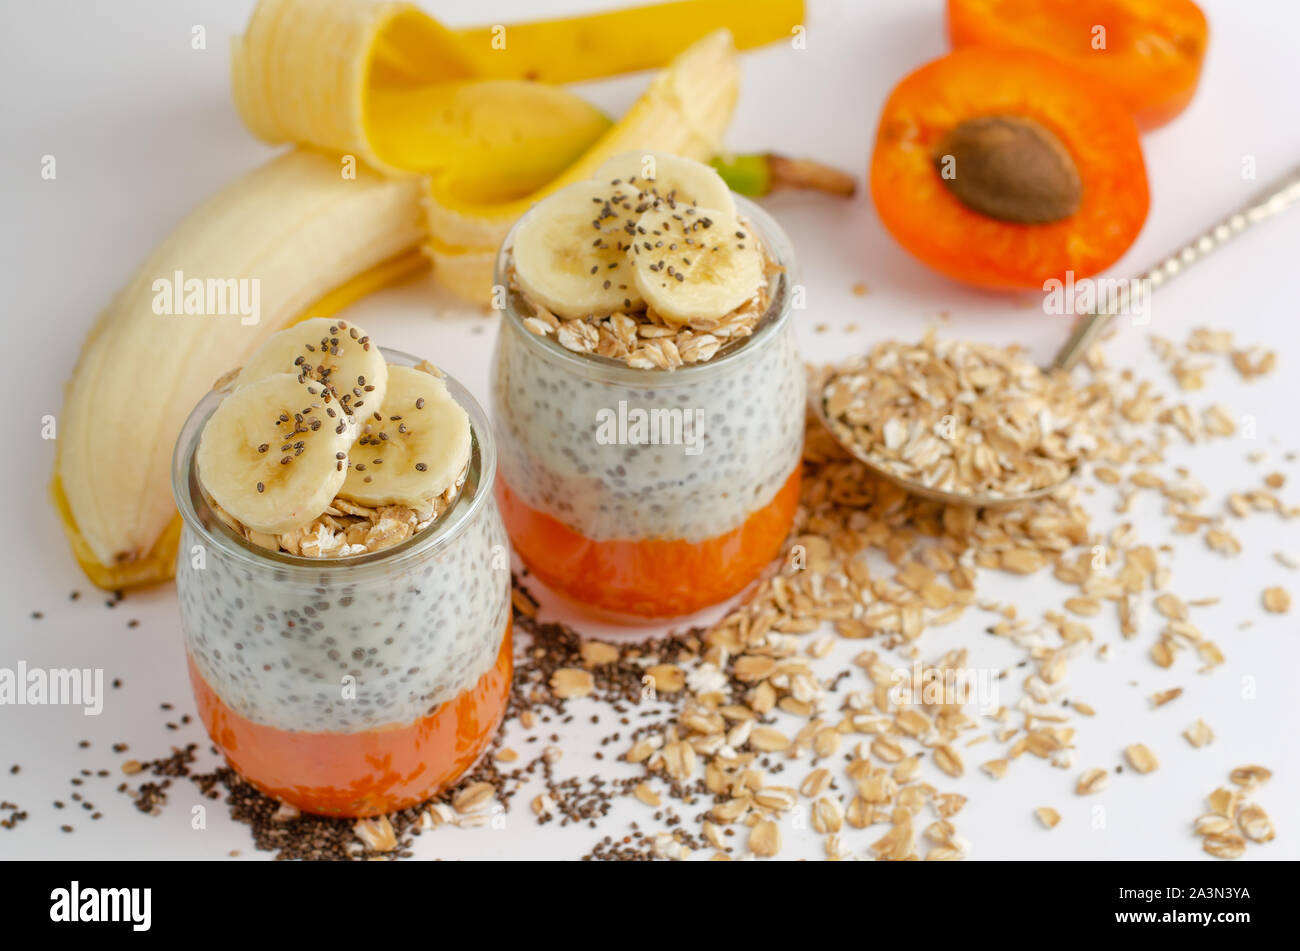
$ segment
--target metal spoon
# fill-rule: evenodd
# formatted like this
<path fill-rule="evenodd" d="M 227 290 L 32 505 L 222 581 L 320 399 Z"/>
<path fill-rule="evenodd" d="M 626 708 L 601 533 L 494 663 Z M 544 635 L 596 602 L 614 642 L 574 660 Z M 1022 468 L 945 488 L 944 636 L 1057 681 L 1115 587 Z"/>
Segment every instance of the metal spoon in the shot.
<path fill-rule="evenodd" d="M 1170 282 L 1189 267 L 1251 226 L 1276 215 L 1300 199 L 1300 167 L 1297 167 L 1220 222 L 1142 273 L 1137 284 L 1146 293 Z M 826 412 L 824 392 L 833 374 L 818 381 L 809 397 L 815 415 L 838 443 L 876 475 L 919 497 L 942 503 L 978 507 L 1014 504 L 1052 494 L 1079 471 L 1077 464 L 1062 482 L 1017 495 L 969 495 L 927 486 L 917 481 L 900 476 L 874 461 L 860 447 L 842 440 L 831 425 Z M 1048 371 L 1071 370 L 1113 320 L 1127 311 L 1133 282 L 1124 282 L 1112 299 L 1100 306 L 1113 303 L 1113 309 L 1096 309 L 1078 319 L 1069 337 L 1051 362 Z"/>

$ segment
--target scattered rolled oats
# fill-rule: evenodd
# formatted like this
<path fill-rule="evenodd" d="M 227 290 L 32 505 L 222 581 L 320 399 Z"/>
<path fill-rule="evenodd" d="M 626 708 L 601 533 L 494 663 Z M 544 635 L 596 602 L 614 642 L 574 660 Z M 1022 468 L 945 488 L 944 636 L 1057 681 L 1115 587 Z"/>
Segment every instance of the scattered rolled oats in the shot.
<path fill-rule="evenodd" d="M 1234 824 L 1231 818 L 1211 813 L 1200 816 L 1197 820 L 1194 827 L 1197 834 L 1204 835 L 1223 835 L 1234 831 Z"/>
<path fill-rule="evenodd" d="M 685 686 L 686 679 L 684 670 L 673 664 L 660 664 L 650 668 L 647 673 L 653 680 L 656 691 L 667 693 L 675 693 L 681 691 Z"/>
<path fill-rule="evenodd" d="M 779 827 L 775 822 L 766 819 L 757 821 L 751 830 L 748 842 L 750 851 L 756 856 L 765 857 L 775 856 L 781 849 L 781 839 Z"/>
<path fill-rule="evenodd" d="M 555 671 L 551 678 L 550 685 L 553 692 L 558 698 L 565 699 L 587 696 L 594 688 L 594 679 L 589 671 L 578 668 L 562 668 Z"/>
<path fill-rule="evenodd" d="M 778 752 L 786 750 L 790 745 L 790 741 L 785 735 L 774 729 L 766 727 L 758 727 L 751 732 L 749 738 L 750 745 L 763 752 Z"/>
<path fill-rule="evenodd" d="M 1291 605 L 1291 599 L 1289 593 L 1283 588 L 1279 586 L 1274 586 L 1265 589 L 1262 594 L 1262 601 L 1266 610 L 1272 613 L 1287 613 Z"/>
<path fill-rule="evenodd" d="M 999 758 L 982 763 L 980 769 L 995 779 L 1002 779 L 1005 775 L 1009 766 L 1010 761 L 1005 758 Z"/>
<path fill-rule="evenodd" d="M 1050 807 L 1038 807 L 1035 812 L 1038 819 L 1043 826 L 1049 829 L 1053 828 L 1059 823 L 1061 818 L 1058 811 Z"/>
<path fill-rule="evenodd" d="M 1244 805 L 1238 810 L 1237 817 L 1238 824 L 1245 836 L 1254 842 L 1261 843 L 1273 840 L 1275 836 L 1275 830 L 1271 820 L 1262 807 L 1252 802 Z"/>
<path fill-rule="evenodd" d="M 813 826 L 816 831 L 822 834 L 829 834 L 838 833 L 842 827 L 844 819 L 844 813 L 843 808 L 838 799 L 827 797 L 821 797 L 814 803 L 811 816 Z"/>
<path fill-rule="evenodd" d="M 805 443 L 801 507 L 786 551 L 732 611 L 701 636 L 699 661 L 717 673 L 707 688 L 695 682 L 696 661 L 662 658 L 686 672 L 685 701 L 669 725 L 632 743 L 624 758 L 679 786 L 700 776 L 714 799 L 703 814 L 703 843 L 725 855 L 729 842 L 720 829 L 749 829 L 751 853 L 762 854 L 780 819 L 806 797 L 812 826 L 826 836 L 827 857 L 843 857 L 851 830 L 874 828 L 869 853 L 879 859 L 960 858 L 969 852 L 948 821 L 965 799 L 935 790 L 922 774 L 959 776 L 965 769 L 956 751 L 984 739 L 1004 745 L 979 768 L 995 777 L 1026 752 L 1037 763 L 1075 770 L 1073 716 L 1091 716 L 1092 706 L 1070 699 L 1068 676 L 1074 658 L 1112 653 L 1104 639 L 1117 628 L 1125 638 L 1150 637 L 1150 657 L 1163 668 L 1190 661 L 1206 670 L 1223 663 L 1223 653 L 1189 619 L 1214 598 L 1181 599 L 1172 594 L 1170 546 L 1144 543 L 1134 522 L 1121 520 L 1102 531 L 1082 503 L 1094 490 L 1160 495 L 1176 535 L 1195 536 L 1220 529 L 1230 515 L 1203 513 L 1211 494 L 1185 470 L 1163 471 L 1164 450 L 1176 440 L 1200 441 L 1232 431 L 1212 413 L 1168 404 L 1145 382 L 1103 376 L 1104 365 L 1089 358 L 1093 378 L 1074 398 L 1095 443 L 1078 445 L 1076 457 L 1114 476 L 1075 482 L 1033 502 L 977 510 L 922 501 L 871 475 L 818 426 L 810 426 Z M 986 630 L 1024 651 L 1023 674 L 1004 672 L 1024 688 L 1020 701 L 980 715 L 956 702 L 900 702 L 892 693 L 895 663 L 921 662 L 920 635 L 976 609 L 990 615 Z M 1063 608 L 1034 619 L 975 593 L 984 570 L 1026 575 L 1045 570 L 1073 589 Z M 1245 789 L 1233 786 L 1211 794 L 1209 817 L 1197 822 L 1200 834 L 1220 837 L 1209 848 L 1228 852 L 1251 840 L 1238 825 L 1239 811 L 1260 835 L 1267 834 L 1257 812 L 1246 812 Z M 814 677 L 810 663 L 830 651 L 827 632 L 871 647 L 856 655 L 846 690 Z M 1257 489 L 1241 493 L 1228 512 L 1283 512 L 1286 506 Z M 966 666 L 964 649 L 921 664 L 924 683 L 942 682 L 942 672 Z M 1080 775 L 1075 790 L 1084 796 L 1107 788 L 1111 773 L 1095 768 Z M 1136 770 L 1155 761 L 1146 747 L 1130 747 L 1125 756 Z M 1213 732 L 1199 721 L 1183 733 L 1193 745 L 1208 743 Z M 1150 696 L 1152 707 L 1170 703 L 1181 691 L 1172 687 Z M 771 770 L 795 770 L 786 787 L 772 786 Z M 1254 772 L 1239 774 L 1244 784 L 1261 781 Z M 925 809 L 933 809 L 941 820 L 926 824 Z"/>
<path fill-rule="evenodd" d="M 491 783 L 480 781 L 472 784 L 460 790 L 452 801 L 452 805 L 456 812 L 464 814 L 476 811 L 493 797 L 495 790 Z"/>
<path fill-rule="evenodd" d="M 582 642 L 581 653 L 584 662 L 590 666 L 600 666 L 617 662 L 621 656 L 619 650 L 615 645 L 601 641 L 590 640 Z"/>
<path fill-rule="evenodd" d="M 1110 778 L 1106 769 L 1094 768 L 1087 771 L 1081 775 L 1076 785 L 1076 794 L 1081 795 L 1087 795 L 1100 792 L 1108 787 Z"/>
<path fill-rule="evenodd" d="M 1125 756 L 1130 765 L 1138 772 L 1144 774 L 1155 771 L 1159 764 L 1157 759 L 1150 749 L 1142 744 L 1132 744 L 1124 749 Z"/>
<path fill-rule="evenodd" d="M 1153 707 L 1159 707 L 1181 696 L 1183 692 L 1183 688 L 1172 688 L 1167 690 L 1161 691 L 1153 695 L 1149 698 Z"/>
<path fill-rule="evenodd" d="M 937 747 L 934 752 L 934 759 L 936 764 L 944 773 L 955 778 L 964 775 L 964 764 L 961 755 L 945 744 Z"/>
<path fill-rule="evenodd" d="M 1234 833 L 1214 834 L 1205 836 L 1203 843 L 1204 851 L 1218 858 L 1231 859 L 1239 858 L 1245 851 L 1245 841 L 1243 837 Z"/>
<path fill-rule="evenodd" d="M 1198 719 L 1193 725 L 1184 730 L 1183 735 L 1194 748 L 1201 748 L 1210 744 L 1214 739 L 1214 734 L 1211 728 L 1202 720 Z"/>
<path fill-rule="evenodd" d="M 1240 795 L 1237 791 L 1224 787 L 1219 787 L 1210 794 L 1207 799 L 1212 810 L 1221 815 L 1230 818 L 1234 815 Z"/>
<path fill-rule="evenodd" d="M 1194 826 L 1196 833 L 1203 836 L 1203 847 L 1206 852 L 1219 858 L 1234 859 L 1244 854 L 1249 841 L 1261 844 L 1274 840 L 1276 834 L 1272 821 L 1261 805 L 1244 800 L 1242 796 L 1268 780 L 1272 772 L 1261 766 L 1252 765 L 1235 768 L 1229 776 L 1234 783 L 1245 788 L 1242 792 L 1221 786 L 1208 796 L 1211 812 L 1198 818 Z"/>
<path fill-rule="evenodd" d="M 357 820 L 354 826 L 354 833 L 364 844 L 367 849 L 376 852 L 389 852 L 397 847 L 396 834 L 388 817 L 383 815 L 373 818 L 366 818 Z"/>
<path fill-rule="evenodd" d="M 1232 782 L 1249 790 L 1268 782 L 1272 776 L 1271 770 L 1257 765 L 1249 765 L 1234 768 L 1229 775 Z"/>
<path fill-rule="evenodd" d="M 1188 609 L 1185 603 L 1175 595 L 1170 593 L 1166 593 L 1156 597 L 1155 606 L 1158 612 L 1167 618 L 1177 621 L 1187 621 L 1189 614 Z"/>

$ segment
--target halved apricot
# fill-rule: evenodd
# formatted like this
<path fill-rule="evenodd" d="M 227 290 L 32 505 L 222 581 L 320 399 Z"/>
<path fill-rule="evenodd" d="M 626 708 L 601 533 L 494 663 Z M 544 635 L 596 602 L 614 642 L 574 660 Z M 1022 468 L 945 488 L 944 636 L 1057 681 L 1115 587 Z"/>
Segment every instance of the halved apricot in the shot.
<path fill-rule="evenodd" d="M 906 77 L 894 88 L 881 113 L 870 173 L 872 195 L 881 220 L 898 241 L 929 266 L 957 280 L 985 287 L 1040 288 L 1047 279 L 1084 278 L 1109 266 L 1133 243 L 1145 220 L 1149 204 L 1147 177 L 1135 123 L 1124 107 L 1076 70 L 1038 54 L 970 48 L 934 60 Z"/>
<path fill-rule="evenodd" d="M 973 46 L 1037 52 L 1061 60 L 1110 88 L 1132 113 L 1140 126 L 1150 128 L 1163 124 L 1185 108 L 1195 92 L 1208 41 L 1208 26 L 1204 14 L 1192 0 L 948 0 L 948 29 L 954 48 Z"/>

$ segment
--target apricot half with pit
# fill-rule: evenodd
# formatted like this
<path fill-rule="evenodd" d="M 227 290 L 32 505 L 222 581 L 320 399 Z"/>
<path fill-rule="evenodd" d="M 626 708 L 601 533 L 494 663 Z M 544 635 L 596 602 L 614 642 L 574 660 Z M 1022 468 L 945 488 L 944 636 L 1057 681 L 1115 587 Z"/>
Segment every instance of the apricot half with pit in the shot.
<path fill-rule="evenodd" d="M 931 267 L 960 281 L 986 287 L 1041 288 L 1046 280 L 1087 277 L 1113 264 L 1134 241 L 1149 211 L 1149 189 L 1136 125 L 1125 107 L 1076 70 L 1038 54 L 970 48 L 934 60 L 903 79 L 890 94 L 881 114 L 870 170 L 871 193 L 883 224 L 903 246 Z"/>

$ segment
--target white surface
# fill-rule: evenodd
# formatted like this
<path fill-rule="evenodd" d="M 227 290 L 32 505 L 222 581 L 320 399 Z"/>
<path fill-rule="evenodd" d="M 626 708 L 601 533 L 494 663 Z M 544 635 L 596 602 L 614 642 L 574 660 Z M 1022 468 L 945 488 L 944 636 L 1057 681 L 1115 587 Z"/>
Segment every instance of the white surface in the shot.
<path fill-rule="evenodd" d="M 272 154 L 238 123 L 227 89 L 227 37 L 241 29 L 252 3 L 136 1 L 108 4 L 48 0 L 3 6 L 0 87 L 7 131 L 0 160 L 9 394 L 3 418 L 5 547 L 0 666 L 101 666 L 126 682 L 96 719 L 69 708 L 0 707 L 0 798 L 18 801 L 32 816 L 15 831 L 0 830 L 0 857 L 222 857 L 235 848 L 252 858 L 247 831 L 212 807 L 206 831 L 191 830 L 188 808 L 199 799 L 181 783 L 161 818 L 144 818 L 111 789 L 118 779 L 91 781 L 88 795 L 106 815 L 99 823 L 49 806 L 70 793 L 69 775 L 118 763 L 107 747 L 120 739 L 143 759 L 203 735 L 200 726 L 166 732 L 162 721 L 192 710 L 172 590 L 133 594 L 111 613 L 74 564 L 45 494 L 54 448 L 39 438 L 40 418 L 59 409 L 61 389 L 95 313 L 180 217 L 218 187 Z M 1300 597 L 1300 577 L 1269 557 L 1278 548 L 1300 553 L 1295 524 L 1259 515 L 1233 525 L 1246 553 L 1227 560 L 1184 538 L 1174 558 L 1174 590 L 1188 598 L 1217 594 L 1223 601 L 1193 617 L 1228 655 L 1222 669 L 1199 676 L 1189 657 L 1163 672 L 1146 658 L 1155 625 L 1129 643 L 1099 617 L 1093 626 L 1115 653 L 1108 665 L 1084 660 L 1071 665 L 1071 694 L 1093 703 L 1100 716 L 1080 724 L 1077 769 L 1059 770 L 1028 756 L 998 785 L 973 768 L 993 746 L 972 748 L 964 781 L 929 778 L 971 796 L 956 824 L 979 858 L 1204 858 L 1188 826 L 1232 766 L 1258 761 L 1277 773 L 1259 797 L 1279 826 L 1277 842 L 1248 850 L 1250 858 L 1300 858 L 1300 758 L 1292 696 L 1300 656 L 1299 615 L 1263 616 L 1260 589 L 1282 583 Z M 1300 159 L 1300 132 L 1289 100 L 1300 87 L 1300 8 L 1287 0 L 1204 0 L 1213 27 L 1209 57 L 1197 99 L 1178 120 L 1144 139 L 1154 203 L 1144 232 L 1113 274 L 1134 273 Z M 807 50 L 775 48 L 745 55 L 745 80 L 729 146 L 805 153 L 864 174 L 880 103 L 899 77 L 945 49 L 940 0 L 813 1 Z M 801 318 L 801 343 L 808 359 L 831 358 L 890 335 L 917 336 L 946 310 L 945 333 L 1026 344 L 1044 360 L 1066 333 L 1065 321 L 1043 317 L 1034 301 L 971 292 L 930 274 L 885 235 L 865 195 L 850 203 L 783 195 L 766 205 L 790 233 L 801 256 L 810 309 Z M 1278 348 L 1282 372 L 1247 386 L 1223 368 L 1193 403 L 1218 401 L 1257 420 L 1257 436 L 1172 455 L 1210 487 L 1214 511 L 1227 491 L 1255 485 L 1268 470 L 1288 473 L 1286 496 L 1294 503 L 1300 468 L 1282 453 L 1300 447 L 1294 420 L 1300 389 L 1294 288 L 1300 209 L 1233 244 L 1155 298 L 1152 330 L 1181 339 L 1198 324 L 1233 328 L 1240 340 Z M 431 357 L 484 399 L 494 325 L 417 281 L 373 296 L 351 311 L 387 344 Z M 418 840 L 420 856 L 575 857 L 649 811 L 629 800 L 602 831 L 535 825 L 526 810 L 530 790 L 518 797 L 505 831 L 444 832 Z M 1163 764 L 1154 775 L 1118 775 L 1102 797 L 1077 798 L 1071 791 L 1081 767 L 1119 763 L 1121 747 L 1138 740 L 1149 744 Z M 975 666 L 1001 665 L 1018 656 L 982 632 L 987 616 L 972 611 L 961 622 L 923 637 L 927 659 L 958 643 L 971 646 Z M 578 11 L 600 3 L 500 1 L 436 6 L 451 24 Z M 1065 589 L 1049 579 L 1018 580 L 985 573 L 980 592 L 1017 601 L 1024 617 L 1059 607 Z M 579 727 L 589 710 L 575 703 L 561 773 L 589 776 L 598 728 Z M 1129 328 L 1109 346 L 1110 357 L 1174 388 L 1148 351 L 1145 332 Z M 614 113 L 630 103 L 646 79 L 636 75 L 582 88 Z M 1150 496 L 1131 515 L 1146 538 L 1163 542 L 1166 522 Z M 820 855 L 819 837 L 786 825 L 784 857 Z M 1193 751 L 1178 733 L 1199 716 L 1219 737 L 1208 749 Z M 1145 697 L 1173 685 L 1186 689 L 1182 699 L 1150 713 Z M 1059 808 L 1065 821 L 1048 834 L 1031 817 L 1039 804 Z M 881 833 L 877 828 L 846 836 L 857 853 Z M 57 156 L 57 181 L 39 177 L 44 154 Z M 207 50 L 189 47 L 194 24 L 207 28 Z M 1257 161 L 1258 182 L 1241 180 L 1246 155 Z M 1106 806 L 1106 828 L 1092 829 L 1091 809 Z M 607 775 L 628 775 L 629 767 L 605 761 Z M 866 298 L 849 293 L 856 280 L 871 285 Z M 1259 466 L 1244 460 L 1255 449 L 1268 454 Z"/>

